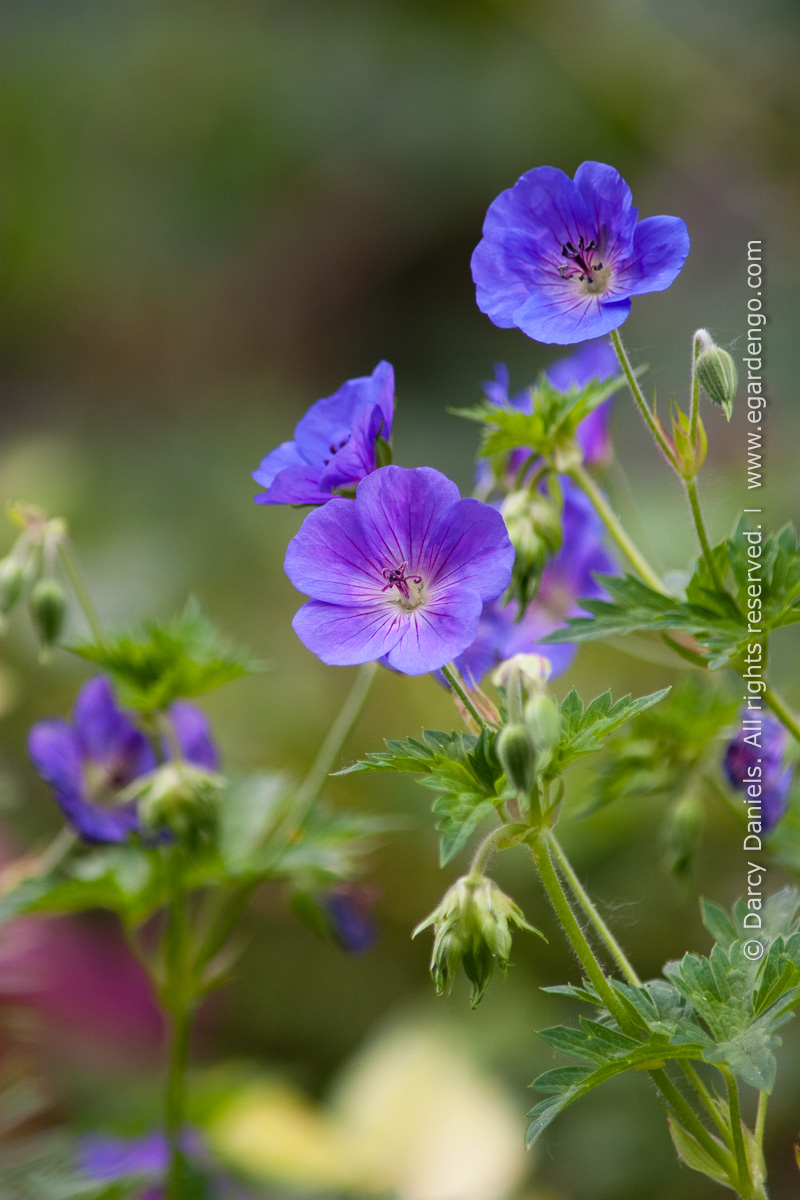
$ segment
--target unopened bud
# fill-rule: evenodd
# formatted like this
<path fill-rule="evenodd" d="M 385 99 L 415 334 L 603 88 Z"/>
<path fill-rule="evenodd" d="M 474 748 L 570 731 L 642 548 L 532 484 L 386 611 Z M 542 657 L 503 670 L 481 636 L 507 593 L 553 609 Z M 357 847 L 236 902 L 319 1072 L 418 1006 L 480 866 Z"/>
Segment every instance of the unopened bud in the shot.
<path fill-rule="evenodd" d="M 669 810 L 665 821 L 664 862 L 668 869 L 677 876 L 684 876 L 689 870 L 698 848 L 704 820 L 704 810 L 701 800 L 691 792 Z"/>
<path fill-rule="evenodd" d="M 552 663 L 542 655 L 526 654 L 520 653 L 502 661 L 492 674 L 492 682 L 498 687 L 504 687 L 508 688 L 516 672 L 524 691 L 535 693 L 543 690 L 552 672 Z"/>
<path fill-rule="evenodd" d="M 439 996 L 450 991 L 458 970 L 462 968 L 472 984 L 472 1003 L 475 1007 L 482 998 L 497 963 L 503 972 L 507 969 L 512 943 L 510 924 L 529 930 L 546 940 L 541 932 L 527 922 L 518 906 L 498 888 L 494 882 L 481 874 L 470 874 L 459 879 L 447 892 L 438 908 L 414 930 L 412 937 L 431 925 L 434 929 L 434 944 L 431 962 L 431 972 Z"/>
<path fill-rule="evenodd" d="M 536 758 L 532 741 L 528 731 L 523 724 L 511 724 L 503 727 L 499 734 L 495 745 L 498 758 L 508 781 L 517 793 L 528 794 L 534 785 L 536 774 Z"/>
<path fill-rule="evenodd" d="M 53 578 L 43 578 L 36 583 L 30 595 L 30 609 L 32 618 L 43 646 L 46 650 L 58 641 L 63 628 L 67 610 L 65 595 L 60 585 Z"/>
<path fill-rule="evenodd" d="M 542 571 L 547 563 L 560 549 L 562 538 L 561 516 L 556 506 L 547 496 L 526 489 L 509 494 L 502 503 L 501 510 L 515 553 L 512 587 L 521 607 L 525 607 L 535 591 Z"/>
<path fill-rule="evenodd" d="M 728 352 L 712 343 L 701 350 L 695 364 L 696 379 L 711 401 L 723 408 L 727 419 L 731 419 L 733 404 L 738 385 L 738 372 L 733 358 Z"/>
<path fill-rule="evenodd" d="M 167 762 L 145 778 L 138 789 L 139 801 L 138 812 L 143 825 L 155 831 L 168 830 L 182 840 L 199 840 L 214 832 L 217 816 L 217 797 L 223 782 L 220 776 L 184 762 Z"/>
<path fill-rule="evenodd" d="M 550 762 L 561 735 L 561 715 L 557 702 L 542 692 L 531 697 L 524 709 L 525 724 L 535 749 L 538 769 L 543 770 Z"/>
<path fill-rule="evenodd" d="M 0 614 L 7 614 L 13 609 L 20 597 L 25 583 L 25 572 L 20 562 L 11 556 L 0 561 Z"/>

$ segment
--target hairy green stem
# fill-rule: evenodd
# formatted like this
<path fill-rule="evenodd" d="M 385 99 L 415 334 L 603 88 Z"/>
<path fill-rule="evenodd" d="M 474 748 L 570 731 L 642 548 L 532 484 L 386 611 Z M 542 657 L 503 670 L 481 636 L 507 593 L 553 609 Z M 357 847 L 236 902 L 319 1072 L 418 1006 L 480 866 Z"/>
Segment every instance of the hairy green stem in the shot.
<path fill-rule="evenodd" d="M 66 537 L 59 541 L 58 548 L 60 557 L 74 594 L 85 617 L 95 641 L 101 646 L 104 642 L 104 634 L 100 620 Z"/>
<path fill-rule="evenodd" d="M 800 724 L 782 698 L 768 683 L 763 693 L 764 701 L 774 714 L 798 742 L 800 742 Z"/>
<path fill-rule="evenodd" d="M 600 489 L 581 463 L 576 464 L 568 470 L 569 475 L 588 497 L 614 542 L 641 578 L 647 585 L 661 594 L 669 594 L 663 582 L 630 538 Z"/>
<path fill-rule="evenodd" d="M 168 1050 L 165 1105 L 165 1129 L 169 1153 L 166 1184 L 166 1200 L 183 1200 L 184 1163 L 180 1140 L 185 1120 L 186 1078 L 194 1000 L 192 981 L 188 976 L 190 971 L 186 922 L 186 900 L 178 857 L 179 851 L 174 848 L 170 857 L 171 894 L 167 915 L 167 926 L 165 934 L 165 975 L 162 998 L 168 1017 Z"/>
<path fill-rule="evenodd" d="M 633 398 L 652 435 L 663 454 L 672 467 L 677 470 L 677 463 L 672 449 L 655 419 L 636 379 L 634 372 L 618 331 L 614 330 L 611 334 L 612 342 Z"/>
<path fill-rule="evenodd" d="M 451 663 L 442 666 L 441 671 L 450 686 L 456 694 L 467 711 L 476 722 L 480 730 L 488 730 L 489 726 L 484 718 L 476 708 L 462 684 L 455 664 Z"/>
<path fill-rule="evenodd" d="M 506 825 L 501 825 L 490 832 L 479 844 L 472 858 L 468 872 L 469 876 L 482 874 L 496 851 L 498 842 L 506 832 Z"/>
<path fill-rule="evenodd" d="M 696 444 L 697 428 L 699 413 L 699 399 L 700 387 L 696 372 L 696 365 L 701 349 L 701 342 L 696 332 L 693 339 L 691 370 L 690 395 L 690 430 L 689 434 L 690 442 L 693 448 Z"/>
<path fill-rule="evenodd" d="M 759 1148 L 763 1150 L 763 1141 L 765 1128 L 768 1098 L 768 1093 L 761 1091 L 759 1095 L 757 1112 L 754 1133 Z"/>
<path fill-rule="evenodd" d="M 736 1161 L 739 1191 L 748 1199 L 753 1196 L 753 1185 L 746 1153 L 742 1131 L 741 1113 L 737 1081 L 735 1077 L 726 1066 L 721 1069 L 726 1082 L 728 1093 L 733 1143 Z"/>
<path fill-rule="evenodd" d="M 634 986 L 641 986 L 641 981 L 632 965 L 581 883 L 554 833 L 550 832 L 549 837 L 550 845 L 561 872 L 584 913 L 593 926 L 603 942 L 612 958 L 628 982 Z"/>
<path fill-rule="evenodd" d="M 685 488 L 691 511 L 693 521 L 704 559 L 714 586 L 718 592 L 725 592 L 724 582 L 717 566 L 707 534 L 700 507 L 695 479 L 684 479 Z"/>

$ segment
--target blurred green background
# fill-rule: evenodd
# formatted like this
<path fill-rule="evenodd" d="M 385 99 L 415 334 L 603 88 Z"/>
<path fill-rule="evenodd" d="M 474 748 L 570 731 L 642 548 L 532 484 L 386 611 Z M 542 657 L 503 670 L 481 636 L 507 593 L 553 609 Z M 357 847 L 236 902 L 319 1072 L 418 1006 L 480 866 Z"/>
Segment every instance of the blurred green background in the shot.
<path fill-rule="evenodd" d="M 325 668 L 296 641 L 288 623 L 300 600 L 281 571 L 284 548 L 303 514 L 255 507 L 249 471 L 291 431 L 307 405 L 387 357 L 398 374 L 395 461 L 436 466 L 470 489 L 476 432 L 445 409 L 475 402 L 497 359 L 508 362 L 515 391 L 560 353 L 494 326 L 476 310 L 468 263 L 489 202 L 528 168 L 549 162 L 571 173 L 587 157 L 615 164 L 631 186 L 641 215 L 678 214 L 688 222 L 693 252 L 672 289 L 636 300 L 624 339 L 662 400 L 685 391 L 691 332 L 706 325 L 721 343 L 741 353 L 746 317 L 746 241 L 763 239 L 769 408 L 763 505 L 773 526 L 797 515 L 796 297 L 800 122 L 797 3 L 670 0 L 383 0 L 139 0 L 6 0 L 2 118 L 5 371 L 2 500 L 27 499 L 67 518 L 102 616 L 113 625 L 174 611 L 194 592 L 225 631 L 271 665 L 269 671 L 211 696 L 207 702 L 228 765 L 305 768 L 350 685 L 351 671 Z M 238 983 L 207 1012 L 197 1058 L 251 1064 L 321 1101 L 367 1040 L 392 1027 L 446 1030 L 510 1095 L 521 1141 L 530 1080 L 553 1061 L 534 1029 L 570 1015 L 537 988 L 576 977 L 521 851 L 504 856 L 498 877 L 552 941 L 516 938 L 513 969 L 472 1015 L 464 989 L 437 1003 L 427 976 L 428 942 L 408 935 L 459 870 L 440 872 L 426 794 L 409 781 L 360 776 L 330 782 L 335 804 L 403 814 L 408 829 L 386 839 L 374 862 L 382 940 L 366 957 L 350 959 L 298 926 L 278 893 L 258 897 Z M 687 948 L 705 949 L 694 893 L 732 901 L 744 876 L 735 824 L 713 811 L 691 888 L 680 888 L 658 868 L 660 814 L 632 803 L 568 826 L 564 839 L 645 977 Z M 632 1200 L 711 1196 L 714 1186 L 678 1167 L 648 1081 L 625 1078 L 566 1113 L 510 1191 L 545 1200 Z M 57 828 L 56 809 L 25 759 L 24 736 L 33 719 L 67 712 L 86 669 L 64 653 L 42 669 L 25 619 L 15 617 L 5 639 L 0 694 L 4 718 L 3 839 L 18 850 Z M 40 1030 L 54 1112 L 82 1127 L 151 1120 L 154 1040 L 79 1035 L 80 1013 L 58 1013 Z M 619 471 L 608 480 L 615 503 L 662 568 L 684 568 L 694 550 L 680 495 L 623 395 L 612 419 Z M 384 674 L 342 760 L 425 726 L 451 727 L 450 702 L 434 682 Z M 711 451 L 701 487 L 713 536 L 724 536 L 747 500 L 742 407 L 729 425 L 709 412 Z M 650 691 L 677 678 L 673 669 L 600 646 L 584 649 L 555 691 Z M 774 1196 L 797 1195 L 790 1143 L 800 1127 L 798 1034 L 790 1028 L 774 1113 Z M 776 682 L 797 702 L 794 641 L 775 657 Z M 83 930 L 99 946 L 114 935 L 100 916 Z M 578 810 L 590 772 L 572 773 L 570 803 Z M 408 1200 L 461 1200 L 446 1190 L 407 1192 Z"/>

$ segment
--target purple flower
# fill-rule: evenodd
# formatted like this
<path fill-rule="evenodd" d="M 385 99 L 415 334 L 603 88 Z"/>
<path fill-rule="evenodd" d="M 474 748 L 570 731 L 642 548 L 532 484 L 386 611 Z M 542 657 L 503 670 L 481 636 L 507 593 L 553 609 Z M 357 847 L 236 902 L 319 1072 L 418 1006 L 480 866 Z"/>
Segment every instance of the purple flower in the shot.
<path fill-rule="evenodd" d="M 498 663 L 518 653 L 536 653 L 551 661 L 554 677 L 566 670 L 574 657 L 576 648 L 573 644 L 539 645 L 541 639 L 554 629 L 563 627 L 566 618 L 582 614 L 579 600 L 604 597 L 605 593 L 594 577 L 595 573 L 614 573 L 617 567 L 604 548 L 604 528 L 584 493 L 567 478 L 560 480 L 564 498 L 562 549 L 545 566 L 537 593 L 526 609 L 522 619 L 518 621 L 519 607 L 514 601 L 504 607 L 496 600 L 484 605 L 476 637 L 472 643 L 455 661 L 464 677 L 478 682 Z"/>
<path fill-rule="evenodd" d="M 294 440 L 284 443 L 265 457 L 252 475 L 267 491 L 254 497 L 257 503 L 268 504 L 319 505 L 329 501 L 338 489 L 351 489 L 377 468 L 376 440 L 390 438 L 394 405 L 394 372 L 390 364 L 382 360 L 371 375 L 349 380 L 334 394 L 315 403 L 296 426 Z"/>
<path fill-rule="evenodd" d="M 765 831 L 769 831 L 778 823 L 785 812 L 792 780 L 792 768 L 784 765 L 784 756 L 788 742 L 788 733 L 780 723 L 768 715 L 759 715 L 760 728 L 754 722 L 754 713 L 743 710 L 741 714 L 742 726 L 736 735 L 728 744 L 723 761 L 724 770 L 732 787 L 746 794 L 748 805 L 760 806 L 762 824 Z"/>
<path fill-rule="evenodd" d="M 155 1131 L 138 1138 L 126 1138 L 110 1135 L 87 1135 L 78 1141 L 77 1167 L 86 1178 L 98 1183 L 117 1183 L 135 1178 L 148 1187 L 145 1192 L 137 1193 L 138 1200 L 164 1200 L 165 1190 L 161 1183 L 169 1165 L 169 1149 L 167 1139 L 163 1133 Z M 244 1196 L 238 1191 L 232 1192 L 226 1187 L 227 1179 L 213 1165 L 197 1132 L 191 1128 L 183 1128 L 180 1138 L 181 1151 L 195 1164 L 199 1163 L 204 1168 L 203 1175 L 210 1169 L 217 1188 L 212 1194 Z"/>
<path fill-rule="evenodd" d="M 546 343 L 569 344 L 597 337 L 619 327 L 630 313 L 630 296 L 667 289 L 679 272 L 690 249 L 686 225 L 679 217 L 651 217 L 637 223 L 638 210 L 632 206 L 630 189 L 614 168 L 591 160 L 580 165 L 573 180 L 556 168 L 542 167 L 529 171 L 490 205 L 483 228 L 483 237 L 471 258 L 479 308 L 502 328 L 517 327 L 530 337 Z"/>
<path fill-rule="evenodd" d="M 342 948 L 352 954 L 361 954 L 371 949 L 378 937 L 377 928 L 372 912 L 376 896 L 373 888 L 348 884 L 340 884 L 328 891 L 322 899 L 322 906 L 327 914 L 334 937 Z"/>
<path fill-rule="evenodd" d="M 498 597 L 509 585 L 514 554 L 502 517 L 495 509 L 474 499 L 461 499 L 456 485 L 432 468 L 405 469 L 391 465 L 375 472 L 360 482 L 354 503 L 340 498 L 310 513 L 288 547 L 284 569 L 294 585 L 312 598 L 297 613 L 292 624 L 301 641 L 326 664 L 349 665 L 385 658 L 388 666 L 406 674 L 421 674 L 438 669 L 473 642 L 484 602 Z"/>
<path fill-rule="evenodd" d="M 135 802 L 114 804 L 117 794 L 135 779 L 155 769 L 157 764 L 152 745 L 117 705 L 110 683 L 103 677 L 96 677 L 83 686 L 75 702 L 71 725 L 59 719 L 40 721 L 30 731 L 28 742 L 29 754 L 37 771 L 53 790 L 55 797 L 67 820 L 85 841 L 96 843 L 121 842 L 140 828 Z M 206 717 L 190 704 L 179 702 L 172 705 L 169 711 L 178 744 L 185 759 L 205 769 L 214 769 L 218 755 L 211 741 Z"/>
<path fill-rule="evenodd" d="M 592 379 L 602 383 L 615 375 L 618 366 L 616 354 L 605 339 L 588 342 L 570 356 L 558 360 L 546 369 L 547 380 L 558 390 L 566 393 L 572 388 L 584 388 Z M 607 426 L 613 400 L 609 399 L 588 414 L 577 427 L 576 439 L 583 453 L 584 461 L 592 465 L 607 462 L 611 456 L 611 442 Z M 512 398 L 508 396 L 509 374 L 506 365 L 499 362 L 495 368 L 495 379 L 484 383 L 484 392 L 490 402 L 497 405 L 510 405 L 527 414 L 533 411 L 530 388 L 524 389 Z M 512 488 L 518 471 L 531 456 L 531 448 L 519 447 L 510 453 L 506 471 L 508 487 Z M 486 459 L 478 461 L 477 480 L 479 487 L 491 481 L 491 469 Z"/>

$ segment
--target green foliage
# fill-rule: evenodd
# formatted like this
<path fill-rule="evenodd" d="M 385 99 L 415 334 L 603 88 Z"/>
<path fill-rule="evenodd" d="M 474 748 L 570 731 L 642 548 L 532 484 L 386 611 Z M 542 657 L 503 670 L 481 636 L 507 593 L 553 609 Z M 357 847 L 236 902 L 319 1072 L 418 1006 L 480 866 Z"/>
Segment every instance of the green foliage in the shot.
<path fill-rule="evenodd" d="M 608 1014 L 591 984 L 545 989 L 596 1006 L 598 1020 L 581 1019 L 579 1028 L 560 1026 L 542 1031 L 539 1036 L 557 1051 L 592 1065 L 556 1068 L 541 1075 L 532 1085 L 548 1096 L 532 1110 L 527 1142 L 532 1143 L 564 1108 L 606 1080 L 629 1070 L 659 1070 L 672 1060 L 693 1060 L 729 1069 L 744 1082 L 769 1093 L 775 1078 L 774 1049 L 781 1043 L 776 1033 L 800 1001 L 800 892 L 790 887 L 768 898 L 763 907 L 761 935 L 768 945 L 763 956 L 754 961 L 745 954 L 743 946 L 754 934 L 744 923 L 749 909 L 741 899 L 730 914 L 712 902 L 703 902 L 703 921 L 717 941 L 708 957 L 688 953 L 680 963 L 666 964 L 665 978 L 637 986 L 612 980 L 611 985 L 625 1014 L 625 1030 Z M 691 1148 L 682 1142 L 693 1137 L 679 1126 L 679 1153 L 693 1166 Z"/>
<path fill-rule="evenodd" d="M 165 623 L 146 621 L 142 623 L 140 634 L 123 633 L 100 642 L 80 644 L 72 647 L 75 653 L 90 661 L 112 676 L 119 689 L 123 704 L 144 712 L 165 708 L 176 699 L 196 696 L 262 668 L 242 651 L 231 646 L 223 640 L 196 602 L 191 599 L 182 613 Z"/>
<path fill-rule="evenodd" d="M 582 606 L 593 616 L 573 618 L 567 628 L 556 630 L 542 640 L 547 643 L 578 642 L 647 631 L 684 633 L 696 639 L 706 665 L 715 670 L 732 662 L 757 635 L 749 633 L 746 616 L 749 585 L 760 584 L 763 619 L 759 624 L 761 634 L 800 621 L 800 557 L 797 532 L 791 524 L 764 539 L 758 556 L 750 555 L 745 523 L 741 522 L 732 537 L 713 549 L 715 561 L 723 576 L 729 571 L 735 596 L 713 588 L 705 562 L 700 559 L 687 586 L 685 599 L 663 595 L 631 576 L 597 576 L 611 599 L 582 601 Z"/>
<path fill-rule="evenodd" d="M 545 779 L 555 778 L 572 762 L 601 748 L 609 735 L 623 724 L 657 703 L 667 695 L 670 689 L 666 688 L 635 700 L 628 695 L 614 702 L 610 690 L 594 698 L 586 708 L 574 688 L 570 691 L 560 706 L 561 720 L 561 733 L 550 763 L 544 774 Z"/>
<path fill-rule="evenodd" d="M 504 797 L 505 779 L 494 752 L 494 734 L 483 731 L 479 737 L 469 734 L 424 730 L 421 741 L 414 739 L 386 741 L 387 751 L 369 754 L 365 760 L 358 762 L 339 774 L 363 771 L 394 771 L 419 773 L 423 775 L 421 784 L 439 793 L 433 804 L 433 811 L 440 818 L 436 828 L 441 834 L 440 861 L 444 866 L 465 844 L 478 825 Z"/>
<path fill-rule="evenodd" d="M 562 455 L 579 462 L 580 455 L 575 446 L 575 434 L 577 427 L 584 418 L 616 392 L 625 382 L 621 376 L 605 382 L 592 380 L 583 388 L 574 387 L 566 392 L 559 392 L 543 374 L 529 390 L 531 409 L 527 413 L 511 405 L 498 405 L 487 401 L 468 409 L 451 410 L 458 415 L 481 424 L 484 428 L 480 455 L 484 457 L 505 454 L 520 447 L 528 448 L 539 455 L 559 461 Z"/>

